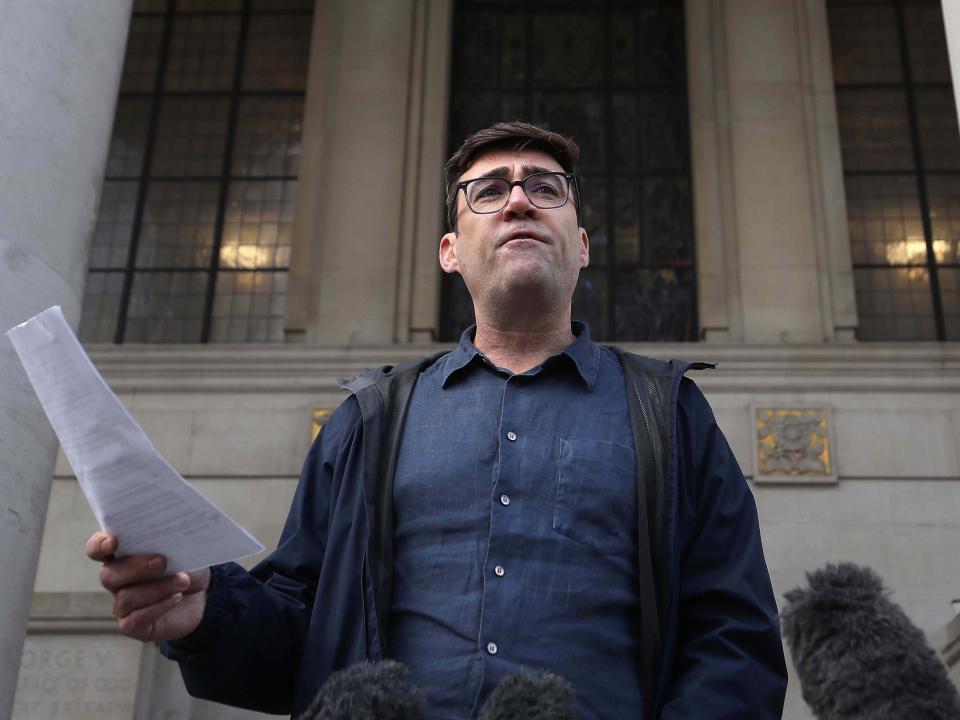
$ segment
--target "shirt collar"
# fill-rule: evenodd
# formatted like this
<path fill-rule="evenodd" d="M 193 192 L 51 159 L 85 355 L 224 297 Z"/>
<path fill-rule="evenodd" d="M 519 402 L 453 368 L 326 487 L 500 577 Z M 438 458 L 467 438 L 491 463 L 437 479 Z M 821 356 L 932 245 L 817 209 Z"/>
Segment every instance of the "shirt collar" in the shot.
<path fill-rule="evenodd" d="M 575 338 L 561 353 L 571 360 L 588 389 L 592 391 L 597 381 L 600 361 L 600 350 L 597 344 L 590 341 L 590 331 L 586 323 L 573 320 L 571 328 Z M 451 376 L 470 365 L 475 358 L 482 357 L 473 342 L 476 326 L 472 325 L 462 333 L 458 346 L 446 359 L 442 373 L 441 387 L 446 387 Z"/>

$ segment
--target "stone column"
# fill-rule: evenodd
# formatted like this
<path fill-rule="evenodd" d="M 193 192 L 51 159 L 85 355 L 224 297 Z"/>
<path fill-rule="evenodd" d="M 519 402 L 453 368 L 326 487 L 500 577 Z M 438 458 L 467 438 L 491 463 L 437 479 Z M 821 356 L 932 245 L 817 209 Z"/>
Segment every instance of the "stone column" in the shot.
<path fill-rule="evenodd" d="M 377 345 L 431 340 L 434 336 L 439 278 L 436 252 L 443 229 L 441 168 L 444 158 L 450 25 L 453 0 L 316 0 L 303 134 L 303 150 L 284 325 L 288 340 L 327 345 Z"/>
<path fill-rule="evenodd" d="M 852 340 L 856 315 L 827 22 L 824 0 L 686 0 L 687 32 L 698 279 L 702 324 L 705 340 L 768 343 L 801 343 Z"/>
<path fill-rule="evenodd" d="M 90 3 L 86 0 L 4 0 L 0 5 L 0 161 L 0 332 L 52 304 L 60 304 L 70 324 L 78 326 L 89 241 L 95 219 L 119 84 L 132 0 Z M 57 442 L 8 339 L 0 335 L 0 576 L 3 584 L 3 611 L 0 615 L 0 717 L 9 717 L 13 704 Z"/>
<path fill-rule="evenodd" d="M 960 0 L 942 0 L 942 8 L 944 16 L 944 21 L 955 99 L 958 113 L 960 117 L 960 93 L 958 89 L 960 85 Z"/>

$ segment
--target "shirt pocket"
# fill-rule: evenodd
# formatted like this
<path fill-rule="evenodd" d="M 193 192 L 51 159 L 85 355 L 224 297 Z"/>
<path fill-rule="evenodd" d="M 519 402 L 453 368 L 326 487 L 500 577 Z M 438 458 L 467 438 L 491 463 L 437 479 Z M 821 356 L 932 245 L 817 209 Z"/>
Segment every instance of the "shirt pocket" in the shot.
<path fill-rule="evenodd" d="M 636 462 L 634 449 L 621 444 L 600 440 L 576 438 L 561 438 L 559 467 L 553 515 L 553 530 L 601 554 L 612 555 L 634 555 L 636 551 L 637 523 Z"/>

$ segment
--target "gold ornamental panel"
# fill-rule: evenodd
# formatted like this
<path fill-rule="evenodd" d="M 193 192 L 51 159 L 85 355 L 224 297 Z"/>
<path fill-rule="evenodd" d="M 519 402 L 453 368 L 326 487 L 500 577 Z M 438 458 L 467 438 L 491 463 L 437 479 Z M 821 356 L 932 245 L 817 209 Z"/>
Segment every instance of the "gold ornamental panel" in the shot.
<path fill-rule="evenodd" d="M 755 453 L 755 480 L 759 482 L 833 483 L 837 481 L 833 456 L 833 447 L 829 408 L 810 406 L 791 406 L 785 407 L 753 406 L 751 415 L 754 423 Z"/>
<path fill-rule="evenodd" d="M 321 428 L 329 418 L 333 412 L 335 408 L 321 408 L 319 409 L 315 409 L 312 414 L 312 423 L 310 440 L 311 444 L 316 438 Z"/>

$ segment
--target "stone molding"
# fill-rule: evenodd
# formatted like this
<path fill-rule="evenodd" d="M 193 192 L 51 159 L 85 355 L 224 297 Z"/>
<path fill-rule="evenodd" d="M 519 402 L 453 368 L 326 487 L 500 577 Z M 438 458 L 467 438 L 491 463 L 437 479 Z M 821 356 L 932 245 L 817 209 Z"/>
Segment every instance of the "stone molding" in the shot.
<path fill-rule="evenodd" d="M 632 352 L 664 359 L 673 357 L 718 362 L 718 369 L 693 373 L 698 385 L 709 391 L 742 393 L 783 392 L 960 392 L 960 344 L 945 343 L 793 345 L 721 345 L 705 343 L 637 344 L 626 343 L 621 346 Z M 219 345 L 201 346 L 121 345 L 90 345 L 87 352 L 116 393 L 230 392 L 338 392 L 337 378 L 353 376 L 366 368 L 413 359 L 453 347 L 449 344 L 387 345 L 346 348 L 259 344 Z"/>

